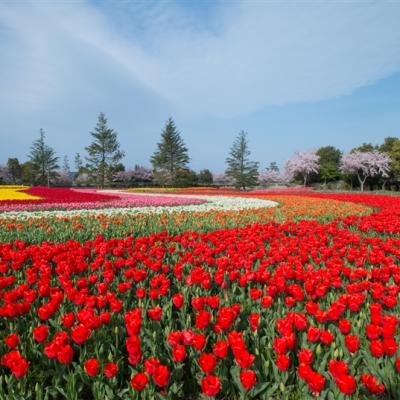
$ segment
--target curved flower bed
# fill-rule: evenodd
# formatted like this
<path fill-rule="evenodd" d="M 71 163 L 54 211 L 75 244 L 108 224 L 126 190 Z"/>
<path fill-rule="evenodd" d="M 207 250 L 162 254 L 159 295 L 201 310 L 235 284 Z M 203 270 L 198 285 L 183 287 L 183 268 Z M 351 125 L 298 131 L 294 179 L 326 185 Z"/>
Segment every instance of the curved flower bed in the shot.
<path fill-rule="evenodd" d="M 4 213 L 0 215 L 0 241 L 9 241 L 17 239 L 25 240 L 31 243 L 40 243 L 48 240 L 62 242 L 72 237 L 80 241 L 92 239 L 101 234 L 107 238 L 124 237 L 128 235 L 141 236 L 166 230 L 172 234 L 178 234 L 190 230 L 200 232 L 208 232 L 213 230 L 236 227 L 256 223 L 266 223 L 272 221 L 281 222 L 291 220 L 312 219 L 327 223 L 338 217 L 353 216 L 371 214 L 371 208 L 364 205 L 329 199 L 295 196 L 272 196 L 266 199 L 277 201 L 278 206 L 238 210 L 226 210 L 183 211 L 181 207 L 168 208 L 166 212 L 160 213 L 161 206 L 157 213 L 151 213 L 152 208 L 139 208 L 136 213 L 130 215 L 129 209 L 123 208 L 115 209 L 79 211 L 60 211 Z M 240 198 L 235 197 L 235 202 Z M 208 206 L 213 207 L 211 202 Z"/>
<path fill-rule="evenodd" d="M 0 204 L 7 202 L 27 202 L 36 201 L 40 200 L 40 197 L 27 193 L 28 187 L 24 186 L 16 185 L 0 185 Z"/>
<path fill-rule="evenodd" d="M 0 206 L 0 211 L 3 211 L 2 218 L 29 218 L 50 216 L 67 217 L 86 214 L 87 215 L 97 215 L 102 214 L 107 215 L 124 214 L 124 215 L 147 214 L 159 214 L 189 212 L 226 211 L 235 211 L 274 207 L 278 204 L 270 200 L 262 199 L 249 199 L 237 197 L 219 196 L 179 196 L 159 194 L 160 195 L 140 194 L 129 194 L 113 191 L 108 191 L 105 193 L 114 193 L 118 196 L 122 196 L 117 200 L 113 200 L 108 202 L 94 203 L 58 203 L 47 205 L 46 203 L 35 206 L 34 204 L 24 205 Z"/>
<path fill-rule="evenodd" d="M 35 205 L 42 204 L 57 204 L 61 203 L 65 204 L 72 203 L 89 203 L 94 202 L 107 201 L 119 198 L 110 194 L 100 194 L 93 191 L 81 191 L 68 188 L 52 188 L 36 186 L 31 188 L 22 189 L 21 193 L 23 193 L 27 195 L 36 197 L 37 199 L 33 201 L 19 199 L 18 197 L 13 199 L 0 201 L 0 206 L 25 205 L 31 204 Z M 0 192 L 2 190 L 0 186 Z"/>
<path fill-rule="evenodd" d="M 55 188 L 33 187 L 24 192 L 28 195 L 34 194 L 41 197 L 40 199 L 33 201 L 26 200 L 22 201 L 18 200 L 0 201 L 0 212 L 10 212 L 56 210 L 80 210 L 103 209 L 109 208 L 118 209 L 129 207 L 149 207 L 172 206 L 203 203 L 202 199 L 192 199 L 174 196 L 164 197 L 153 195 L 145 197 L 138 195 L 115 191 L 100 191 L 92 189 L 73 189 Z"/>

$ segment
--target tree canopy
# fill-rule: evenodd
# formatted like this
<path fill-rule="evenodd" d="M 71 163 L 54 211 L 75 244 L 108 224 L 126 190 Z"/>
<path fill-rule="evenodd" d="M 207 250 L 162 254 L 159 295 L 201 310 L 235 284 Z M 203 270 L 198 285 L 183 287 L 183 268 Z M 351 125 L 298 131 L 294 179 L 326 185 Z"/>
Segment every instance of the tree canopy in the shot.
<path fill-rule="evenodd" d="M 45 185 L 50 186 L 50 183 L 55 179 L 57 175 L 56 171 L 58 167 L 58 158 L 55 154 L 55 151 L 49 146 L 45 142 L 45 134 L 43 129 L 40 129 L 40 138 L 33 142 L 29 156 L 29 160 L 33 169 L 33 172 L 35 184 Z"/>
<path fill-rule="evenodd" d="M 161 140 L 157 145 L 157 149 L 151 158 L 151 162 L 153 166 L 155 180 L 160 184 L 172 186 L 176 185 L 179 179 L 178 175 L 182 170 L 186 169 L 189 161 L 188 149 L 187 149 L 181 136 L 172 118 L 169 118 L 161 134 Z"/>
<path fill-rule="evenodd" d="M 245 190 L 258 184 L 258 168 L 259 162 L 250 161 L 250 152 L 247 138 L 247 134 L 242 130 L 238 135 L 232 146 L 228 158 L 225 160 L 228 166 L 225 172 L 225 174 L 233 180 L 235 187 Z"/>
<path fill-rule="evenodd" d="M 118 135 L 113 129 L 108 127 L 107 119 L 104 113 L 100 113 L 96 126 L 91 134 L 93 141 L 89 146 L 85 148 L 88 154 L 86 158 L 88 169 L 96 181 L 97 185 L 101 188 L 112 182 L 113 176 L 119 168 L 117 168 L 119 162 L 124 156 L 124 152 L 120 149 L 120 145 L 118 141 Z"/>

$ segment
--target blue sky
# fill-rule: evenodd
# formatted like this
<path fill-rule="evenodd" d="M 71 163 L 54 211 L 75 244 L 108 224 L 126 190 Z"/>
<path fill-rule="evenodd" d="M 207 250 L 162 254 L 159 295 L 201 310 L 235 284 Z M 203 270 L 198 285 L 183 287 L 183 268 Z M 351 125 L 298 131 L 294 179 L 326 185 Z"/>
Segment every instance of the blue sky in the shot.
<path fill-rule="evenodd" d="M 32 141 L 38 137 L 40 127 L 45 130 L 49 144 L 53 146 L 61 158 L 66 155 L 72 160 L 76 152 L 83 154 L 99 112 L 103 111 L 108 117 L 110 126 L 116 130 L 126 154 L 124 162 L 128 168 L 136 163 L 148 165 L 164 124 L 169 116 L 173 117 L 189 149 L 192 169 L 198 170 L 207 167 L 216 172 L 225 170 L 224 161 L 236 134 L 242 129 L 248 132 L 252 156 L 264 169 L 272 160 L 281 164 L 297 150 L 311 150 L 323 145 L 334 145 L 345 151 L 364 142 L 380 143 L 387 136 L 400 136 L 400 1 L 394 1 L 171 1 L 113 1 L 109 0 L 67 1 L 58 0 L 16 1 L 3 0 L 0 4 L 0 164 L 13 155 L 25 160 Z"/>

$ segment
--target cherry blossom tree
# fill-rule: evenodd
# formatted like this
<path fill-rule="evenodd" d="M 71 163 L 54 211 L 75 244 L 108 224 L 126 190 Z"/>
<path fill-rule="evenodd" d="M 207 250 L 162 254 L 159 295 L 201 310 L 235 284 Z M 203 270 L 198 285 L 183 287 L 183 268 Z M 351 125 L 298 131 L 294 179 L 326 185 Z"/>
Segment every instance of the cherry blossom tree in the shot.
<path fill-rule="evenodd" d="M 93 180 L 92 179 L 89 173 L 85 172 L 80 172 L 75 179 L 75 183 L 79 186 L 89 186 L 91 185 Z"/>
<path fill-rule="evenodd" d="M 63 170 L 56 171 L 55 178 L 55 183 L 60 186 L 71 186 L 72 182 L 69 171 L 62 169 Z"/>
<path fill-rule="evenodd" d="M 311 173 L 317 173 L 319 168 L 319 156 L 314 152 L 296 152 L 292 159 L 288 160 L 285 165 L 286 173 L 293 178 L 296 174 L 300 174 L 303 178 L 304 184 L 306 187 L 308 178 Z"/>
<path fill-rule="evenodd" d="M 126 185 L 141 182 L 151 182 L 153 178 L 153 174 L 151 170 L 145 167 L 138 165 L 134 165 L 136 166 L 132 169 L 116 172 L 114 181 L 125 183 Z"/>
<path fill-rule="evenodd" d="M 343 173 L 352 174 L 356 175 L 359 181 L 361 190 L 362 192 L 364 189 L 364 184 L 368 177 L 372 177 L 380 174 L 383 177 L 387 177 L 390 170 L 389 163 L 390 165 L 390 157 L 384 153 L 377 150 L 363 152 L 357 150 L 343 155 L 341 162 L 341 169 Z"/>
<path fill-rule="evenodd" d="M 3 184 L 8 184 L 12 183 L 12 177 L 10 173 L 9 168 L 6 166 L 0 165 L 0 183 Z"/>
<path fill-rule="evenodd" d="M 228 186 L 233 184 L 233 180 L 229 177 L 223 173 L 213 173 L 213 184 L 217 186 Z"/>
<path fill-rule="evenodd" d="M 281 171 L 274 169 L 267 169 L 267 170 L 260 173 L 259 180 L 262 184 L 267 185 L 285 185 L 289 183 L 291 179 L 291 175 L 290 177 L 286 172 L 286 171 L 281 172 Z"/>

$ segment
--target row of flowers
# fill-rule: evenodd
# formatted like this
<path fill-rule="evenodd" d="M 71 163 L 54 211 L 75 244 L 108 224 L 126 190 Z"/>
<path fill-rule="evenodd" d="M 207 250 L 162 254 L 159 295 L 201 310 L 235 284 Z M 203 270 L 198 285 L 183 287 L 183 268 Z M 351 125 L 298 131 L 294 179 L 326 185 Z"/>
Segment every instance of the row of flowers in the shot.
<path fill-rule="evenodd" d="M 253 198 L 245 198 L 222 196 L 215 196 L 193 195 L 183 196 L 159 194 L 160 195 L 144 194 L 145 193 L 130 194 L 114 191 L 100 191 L 99 193 L 106 195 L 110 194 L 120 197 L 116 200 L 105 201 L 99 202 L 61 203 L 22 204 L 0 205 L 0 211 L 4 211 L 3 218 L 27 218 L 48 216 L 69 217 L 85 214 L 96 215 L 100 214 L 109 215 L 122 214 L 126 215 L 145 214 L 156 214 L 189 212 L 226 211 L 236 211 L 272 207 L 278 204 L 270 200 Z"/>
<path fill-rule="evenodd" d="M 31 201 L 40 200 L 40 197 L 29 194 L 27 192 L 28 187 L 15 185 L 0 185 L 0 205 L 4 202 L 8 202 L 15 201 L 19 202 L 26 201 Z"/>
<path fill-rule="evenodd" d="M 135 214 L 129 214 L 127 209 L 110 209 L 94 213 L 83 211 L 59 212 L 20 213 L 9 214 L 3 213 L 0 217 L 0 243 L 17 239 L 39 244 L 43 241 L 52 241 L 59 242 L 74 238 L 80 241 L 94 239 L 97 235 L 102 234 L 107 238 L 133 236 L 144 236 L 165 230 L 173 234 L 182 233 L 188 230 L 194 230 L 198 232 L 206 232 L 217 229 L 231 228 L 256 223 L 266 223 L 273 220 L 280 222 L 290 220 L 315 219 L 321 222 L 331 221 L 338 217 L 353 216 L 370 214 L 371 208 L 361 204 L 329 199 L 322 199 L 305 196 L 289 196 L 276 195 L 266 197 L 260 196 L 261 200 L 274 200 L 280 206 L 237 210 L 211 210 L 200 212 L 187 211 L 173 212 L 181 209 L 177 207 L 163 213 L 143 213 L 147 208 Z M 237 196 L 235 202 L 241 199 Z"/>
<path fill-rule="evenodd" d="M 92 203 L 105 201 L 109 201 L 114 199 L 118 199 L 118 196 L 114 196 L 110 194 L 100 194 L 93 191 L 81 191 L 68 188 L 51 188 L 38 186 L 32 187 L 17 187 L 13 189 L 6 189 L 0 185 L 0 206 L 6 209 L 22 205 L 28 207 L 31 203 L 35 208 L 39 204 L 46 205 L 63 203 L 61 204 L 76 203 Z M 5 195 L 9 192 L 8 196 Z"/>
<path fill-rule="evenodd" d="M 178 193 L 185 192 L 202 192 L 207 191 L 213 192 L 220 191 L 220 189 L 216 187 L 210 187 L 206 186 L 204 187 L 187 187 L 183 188 L 165 187 L 166 188 L 160 187 L 145 187 L 131 188 L 127 189 L 128 191 L 133 192 L 150 192 L 161 193 L 180 192 Z M 235 189 L 230 189 L 230 191 L 234 190 Z M 222 190 L 226 192 L 226 189 Z"/>

